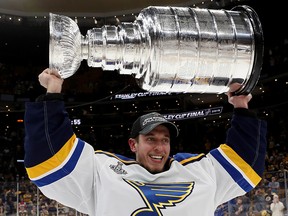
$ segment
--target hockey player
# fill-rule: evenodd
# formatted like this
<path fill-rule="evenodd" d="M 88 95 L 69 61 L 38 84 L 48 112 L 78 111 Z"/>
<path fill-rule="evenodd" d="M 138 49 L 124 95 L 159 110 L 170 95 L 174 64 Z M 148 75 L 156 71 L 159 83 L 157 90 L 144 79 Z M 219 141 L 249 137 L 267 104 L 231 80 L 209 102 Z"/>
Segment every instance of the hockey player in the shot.
<path fill-rule="evenodd" d="M 227 93 L 229 102 L 235 107 L 230 129 L 227 132 L 226 143 L 206 154 L 179 153 L 173 156 L 170 155 L 170 140 L 178 134 L 177 127 L 157 113 L 151 113 L 141 116 L 134 122 L 128 142 L 130 148 L 135 154 L 135 160 L 119 155 L 99 150 L 95 151 L 92 146 L 77 137 L 73 131 L 62 98 L 61 92 L 63 81 L 55 70 L 45 69 L 39 76 L 39 83 L 47 89 L 47 93 L 39 98 L 37 102 L 30 102 L 26 104 L 25 122 L 25 166 L 29 177 L 47 197 L 92 216 L 130 216 L 158 215 L 173 216 L 177 215 L 186 216 L 212 216 L 217 206 L 231 199 L 242 195 L 251 190 L 260 182 L 264 167 L 264 161 L 266 150 L 266 123 L 256 117 L 247 107 L 252 95 L 232 96 L 231 92 Z"/>

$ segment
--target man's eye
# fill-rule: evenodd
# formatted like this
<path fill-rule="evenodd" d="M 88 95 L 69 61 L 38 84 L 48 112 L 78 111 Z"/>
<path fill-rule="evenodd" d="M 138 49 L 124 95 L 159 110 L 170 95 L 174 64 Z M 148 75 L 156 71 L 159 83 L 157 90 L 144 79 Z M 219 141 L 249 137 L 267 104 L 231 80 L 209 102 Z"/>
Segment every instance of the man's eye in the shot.
<path fill-rule="evenodd" d="M 171 141 L 168 139 L 164 139 L 163 142 L 165 143 L 169 143 Z"/>

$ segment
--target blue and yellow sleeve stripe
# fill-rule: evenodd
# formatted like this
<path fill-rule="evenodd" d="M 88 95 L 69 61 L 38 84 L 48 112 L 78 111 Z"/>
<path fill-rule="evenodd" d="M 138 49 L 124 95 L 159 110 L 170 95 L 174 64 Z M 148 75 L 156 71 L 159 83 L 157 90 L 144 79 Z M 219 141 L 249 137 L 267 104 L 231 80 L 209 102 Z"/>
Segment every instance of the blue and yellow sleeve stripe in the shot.
<path fill-rule="evenodd" d="M 39 164 L 32 167 L 26 168 L 28 175 L 32 182 L 36 184 L 39 187 L 41 187 L 52 183 L 70 174 L 74 169 L 79 159 L 84 147 L 84 142 L 81 140 L 76 138 L 75 134 L 74 134 L 57 153 L 50 158 L 43 162 Z"/>
<path fill-rule="evenodd" d="M 252 167 L 241 158 L 232 148 L 225 144 L 221 144 L 219 148 L 215 149 L 210 152 L 211 154 L 221 165 L 239 186 L 246 192 L 250 191 L 251 190 L 261 181 L 261 177 L 254 171 Z"/>

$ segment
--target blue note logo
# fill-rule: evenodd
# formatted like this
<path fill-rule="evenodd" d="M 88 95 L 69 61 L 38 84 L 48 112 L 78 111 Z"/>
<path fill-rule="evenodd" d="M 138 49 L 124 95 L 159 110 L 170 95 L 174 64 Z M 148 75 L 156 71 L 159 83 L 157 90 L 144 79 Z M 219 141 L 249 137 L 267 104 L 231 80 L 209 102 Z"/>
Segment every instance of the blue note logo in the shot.
<path fill-rule="evenodd" d="M 162 216 L 161 209 L 166 209 L 166 207 L 172 207 L 186 199 L 190 195 L 193 190 L 194 186 L 194 182 L 175 183 L 159 184 L 143 183 L 124 179 L 127 183 L 137 190 L 146 205 L 134 211 L 130 216 Z"/>

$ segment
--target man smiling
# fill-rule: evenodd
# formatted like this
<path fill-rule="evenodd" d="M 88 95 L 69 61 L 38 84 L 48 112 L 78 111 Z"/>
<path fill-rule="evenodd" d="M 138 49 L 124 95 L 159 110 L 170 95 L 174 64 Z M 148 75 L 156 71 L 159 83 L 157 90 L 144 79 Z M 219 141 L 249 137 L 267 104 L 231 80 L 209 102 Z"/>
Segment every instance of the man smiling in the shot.
<path fill-rule="evenodd" d="M 148 170 L 149 172 L 154 173 L 162 172 L 170 154 L 170 132 L 172 136 L 178 136 L 178 131 L 177 126 L 168 121 L 162 116 L 158 113 L 153 112 L 139 117 L 134 123 L 132 127 L 130 138 L 128 141 L 131 151 L 135 153 L 136 157 L 136 161 Z"/>

